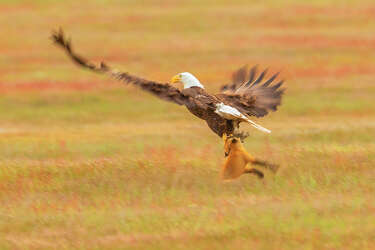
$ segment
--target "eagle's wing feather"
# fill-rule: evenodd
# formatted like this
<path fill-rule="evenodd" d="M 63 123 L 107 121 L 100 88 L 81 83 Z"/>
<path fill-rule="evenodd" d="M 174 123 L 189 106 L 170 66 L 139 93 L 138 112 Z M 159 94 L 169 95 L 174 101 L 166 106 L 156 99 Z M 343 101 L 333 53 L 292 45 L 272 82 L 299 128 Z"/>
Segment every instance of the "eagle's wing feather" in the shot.
<path fill-rule="evenodd" d="M 221 87 L 221 91 L 226 91 L 230 92 L 234 91 L 248 79 L 248 67 L 249 66 L 245 65 L 233 73 L 232 74 L 232 83 L 225 85 Z"/>
<path fill-rule="evenodd" d="M 78 65 L 95 72 L 107 74 L 116 79 L 128 83 L 141 87 L 142 89 L 155 95 L 164 100 L 176 103 L 176 104 L 183 105 L 189 102 L 189 97 L 185 95 L 178 89 L 166 83 L 160 83 L 153 81 L 148 80 L 123 72 L 111 68 L 107 65 L 102 62 L 100 65 L 96 65 L 90 62 L 84 58 L 78 55 L 72 50 L 71 41 L 65 37 L 63 32 L 61 28 L 59 31 L 53 32 L 52 37 L 53 42 L 64 50 L 73 61 Z"/>
<path fill-rule="evenodd" d="M 281 102 L 282 96 L 285 90 L 286 89 L 280 89 L 283 83 L 283 79 L 274 85 L 270 85 L 275 81 L 279 73 L 275 74 L 268 79 L 262 82 L 266 76 L 267 70 L 265 70 L 256 78 L 257 66 L 251 68 L 247 77 L 242 83 L 233 80 L 233 84 L 226 85 L 221 88 L 222 92 L 215 96 L 220 99 L 225 103 L 238 109 L 242 113 L 251 116 L 261 117 L 267 115 L 271 111 L 276 111 Z M 242 75 L 244 67 L 242 67 L 232 75 Z"/>

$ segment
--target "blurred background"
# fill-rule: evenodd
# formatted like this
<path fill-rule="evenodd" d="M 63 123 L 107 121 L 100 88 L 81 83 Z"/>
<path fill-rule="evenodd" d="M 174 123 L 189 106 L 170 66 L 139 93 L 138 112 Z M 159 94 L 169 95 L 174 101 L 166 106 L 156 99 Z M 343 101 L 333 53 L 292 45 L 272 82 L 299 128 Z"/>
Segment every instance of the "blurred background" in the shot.
<path fill-rule="evenodd" d="M 0 249 L 80 248 L 85 249 L 110 249 L 135 246 L 140 249 L 165 249 L 173 244 L 178 249 L 276 249 L 375 249 L 375 220 L 374 211 L 375 119 L 374 50 L 375 6 L 373 1 L 322 1 L 222 1 L 202 0 L 198 1 L 42 0 L 0 0 Z M 274 132 L 269 136 L 244 125 L 244 129 L 251 133 L 245 144 L 246 149 L 257 157 L 282 165 L 277 175 L 267 172 L 264 182 L 252 176 L 243 176 L 237 181 L 223 185 L 218 177 L 223 159 L 222 140 L 210 131 L 205 123 L 192 115 L 183 107 L 162 101 L 133 87 L 81 69 L 72 64 L 63 52 L 54 46 L 49 38 L 52 30 L 60 27 L 71 37 L 77 52 L 97 62 L 103 60 L 112 66 L 145 78 L 165 82 L 179 72 L 191 72 L 202 82 L 210 93 L 216 93 L 221 85 L 229 82 L 231 73 L 245 64 L 268 67 L 270 73 L 279 71 L 287 89 L 282 105 L 277 112 L 257 121 Z"/>

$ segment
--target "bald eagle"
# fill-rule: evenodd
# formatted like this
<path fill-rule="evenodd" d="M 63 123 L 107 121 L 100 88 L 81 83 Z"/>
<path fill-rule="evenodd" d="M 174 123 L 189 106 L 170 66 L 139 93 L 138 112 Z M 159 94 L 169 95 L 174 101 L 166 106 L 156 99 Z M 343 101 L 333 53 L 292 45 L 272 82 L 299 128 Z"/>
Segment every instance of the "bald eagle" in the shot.
<path fill-rule="evenodd" d="M 123 72 L 111 68 L 103 62 L 98 65 L 92 63 L 75 53 L 72 48 L 71 41 L 65 38 L 63 30 L 61 29 L 52 33 L 52 39 L 55 44 L 63 49 L 72 60 L 78 65 L 95 72 L 106 74 L 115 79 L 138 86 L 144 90 L 151 93 L 164 100 L 184 106 L 194 115 L 204 120 L 212 131 L 221 137 L 226 137 L 226 135 L 236 135 L 242 139 L 246 138 L 247 134 L 239 131 L 239 123 L 245 122 L 266 133 L 272 132 L 249 119 L 249 116 L 263 117 L 271 111 L 276 111 L 281 102 L 284 89 L 280 89 L 283 83 L 283 80 L 273 84 L 278 75 L 278 72 L 265 81 L 267 70 L 264 70 L 257 78 L 257 66 L 253 67 L 249 70 L 247 66 L 242 67 L 232 75 L 232 82 L 222 87 L 221 92 L 215 95 L 208 94 L 199 80 L 193 74 L 186 72 L 180 73 L 176 75 L 171 79 L 171 83 L 183 83 L 183 89 L 181 90 L 167 83 L 161 83 L 154 81 L 145 79 Z"/>

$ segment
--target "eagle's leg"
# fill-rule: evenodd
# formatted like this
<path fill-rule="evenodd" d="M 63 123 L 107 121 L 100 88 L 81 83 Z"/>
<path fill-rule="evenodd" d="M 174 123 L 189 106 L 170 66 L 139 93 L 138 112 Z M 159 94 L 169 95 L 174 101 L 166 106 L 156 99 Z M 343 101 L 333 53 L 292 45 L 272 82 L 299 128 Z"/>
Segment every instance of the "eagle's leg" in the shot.
<path fill-rule="evenodd" d="M 233 125 L 233 121 L 229 120 L 225 120 L 227 121 L 223 124 L 222 123 L 221 131 L 223 131 L 221 136 L 223 140 L 224 144 L 225 145 L 228 139 L 232 137 L 233 137 L 234 126 Z"/>
<path fill-rule="evenodd" d="M 228 135 L 224 132 L 222 135 L 222 137 L 224 144 L 225 144 L 228 137 Z"/>
<path fill-rule="evenodd" d="M 233 136 L 238 138 L 242 141 L 240 142 L 244 142 L 244 141 L 249 135 L 249 133 L 248 132 L 240 131 L 239 128 L 239 122 L 237 121 L 232 121 L 233 127 Z"/>

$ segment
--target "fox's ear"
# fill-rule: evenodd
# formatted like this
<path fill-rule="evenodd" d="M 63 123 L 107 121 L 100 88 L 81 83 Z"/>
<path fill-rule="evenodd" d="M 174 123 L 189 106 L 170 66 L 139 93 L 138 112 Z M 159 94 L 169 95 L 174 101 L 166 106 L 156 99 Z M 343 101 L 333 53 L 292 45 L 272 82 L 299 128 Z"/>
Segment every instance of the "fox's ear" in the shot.
<path fill-rule="evenodd" d="M 238 140 L 234 138 L 232 139 L 232 143 L 237 143 Z"/>

